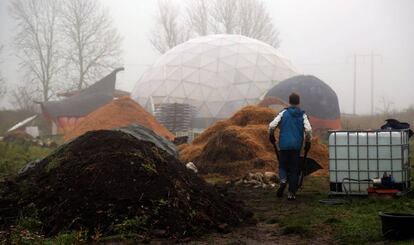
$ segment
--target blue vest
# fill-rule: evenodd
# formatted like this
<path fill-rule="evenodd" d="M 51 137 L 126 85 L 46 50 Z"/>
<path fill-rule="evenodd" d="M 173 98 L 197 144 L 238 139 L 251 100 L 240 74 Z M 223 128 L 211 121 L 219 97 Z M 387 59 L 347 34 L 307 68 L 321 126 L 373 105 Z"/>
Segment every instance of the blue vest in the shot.
<path fill-rule="evenodd" d="M 303 117 L 304 113 L 301 109 L 294 107 L 289 107 L 284 112 L 280 123 L 280 127 L 279 144 L 280 150 L 300 150 L 302 146 L 304 138 L 304 121 Z"/>

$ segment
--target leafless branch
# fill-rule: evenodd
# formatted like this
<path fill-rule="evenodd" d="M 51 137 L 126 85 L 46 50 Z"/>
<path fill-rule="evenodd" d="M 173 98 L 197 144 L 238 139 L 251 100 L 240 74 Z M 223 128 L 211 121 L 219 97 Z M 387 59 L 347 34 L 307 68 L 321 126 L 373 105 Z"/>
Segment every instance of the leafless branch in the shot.
<path fill-rule="evenodd" d="M 59 42 L 56 36 L 58 16 L 60 4 L 61 0 L 15 0 L 11 3 L 10 12 L 16 21 L 17 27 L 15 38 L 15 45 L 20 61 L 20 67 L 25 73 L 27 79 L 31 79 L 38 86 L 42 96 L 42 100 L 46 101 L 52 96 L 51 89 L 55 82 L 58 73 L 61 67 L 59 48 Z"/>
<path fill-rule="evenodd" d="M 6 93 L 7 91 L 7 87 L 4 79 L 1 73 L 0 71 L 0 101 Z M 1 56 L 2 52 L 4 46 L 2 45 L 0 45 L 0 54 Z M 0 65 L 2 62 L 2 60 L 0 60 Z"/>
<path fill-rule="evenodd" d="M 211 15 L 214 21 L 213 27 L 213 31 L 218 34 L 223 34 L 221 33 L 230 34 L 235 34 L 237 25 L 239 10 L 239 5 L 238 0 L 215 0 L 213 6 L 212 10 Z"/>
<path fill-rule="evenodd" d="M 239 0 L 238 17 L 238 24 L 236 33 L 257 39 L 269 44 L 277 48 L 280 43 L 279 38 L 279 34 L 275 27 L 263 1 L 251 0 Z"/>
<path fill-rule="evenodd" d="M 11 102 L 14 106 L 16 108 L 19 110 L 30 111 L 35 111 L 35 105 L 33 101 L 38 99 L 34 97 L 36 93 L 34 92 L 37 92 L 33 90 L 28 86 L 20 86 L 11 91 L 12 102 L 11 100 Z"/>
<path fill-rule="evenodd" d="M 176 2 L 169 0 L 159 0 L 158 5 L 158 12 L 155 18 L 156 24 L 151 35 L 150 40 L 153 46 L 159 51 L 163 53 L 194 36 L 202 36 L 210 34 L 238 34 L 257 39 L 277 48 L 280 45 L 279 34 L 267 9 L 263 0 L 188 0 L 184 2 L 185 6 L 185 10 L 184 21 L 180 21 L 180 9 Z"/>
<path fill-rule="evenodd" d="M 209 16 L 209 12 L 211 11 L 212 5 L 210 1 L 206 0 L 187 0 L 186 13 L 187 14 L 186 19 L 186 23 L 192 30 L 196 35 L 201 36 L 208 35 L 210 31 L 211 20 L 211 16 Z"/>
<path fill-rule="evenodd" d="M 187 40 L 189 36 L 189 32 L 188 28 L 184 28 L 181 24 L 179 19 L 179 15 L 180 11 L 179 6 L 174 5 L 174 3 L 170 0 L 158 0 L 158 12 L 155 17 L 156 25 L 149 39 L 152 44 L 160 53 L 164 53 L 170 49 L 183 42 Z"/>
<path fill-rule="evenodd" d="M 382 96 L 379 98 L 378 105 L 376 108 L 376 109 L 379 113 L 380 114 L 389 116 L 391 114 L 395 112 L 396 112 L 394 105 L 396 105 L 386 96 Z"/>
<path fill-rule="evenodd" d="M 74 76 L 75 86 L 77 89 L 81 89 L 101 78 L 107 72 L 119 66 L 121 54 L 121 44 L 122 40 L 109 15 L 108 10 L 104 8 L 98 0 L 73 0 L 69 1 L 65 1 L 63 5 L 62 16 L 62 36 L 68 44 L 66 48 L 65 57 L 69 65 L 68 70 Z"/>

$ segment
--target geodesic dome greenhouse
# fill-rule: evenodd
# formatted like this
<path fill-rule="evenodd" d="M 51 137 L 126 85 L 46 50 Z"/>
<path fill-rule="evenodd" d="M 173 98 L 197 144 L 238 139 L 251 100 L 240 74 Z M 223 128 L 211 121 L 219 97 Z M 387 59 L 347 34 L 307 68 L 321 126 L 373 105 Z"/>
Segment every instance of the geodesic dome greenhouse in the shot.
<path fill-rule="evenodd" d="M 186 104 L 194 108 L 194 122 L 198 122 L 226 118 L 245 105 L 258 103 L 263 95 L 276 83 L 297 74 L 290 61 L 285 58 L 273 47 L 260 41 L 240 35 L 211 35 L 193 39 L 177 46 L 160 57 L 142 76 L 136 84 L 131 96 L 148 110 L 154 113 L 161 104 Z M 193 127 L 204 127 L 209 125 L 193 125 Z"/>
<path fill-rule="evenodd" d="M 282 81 L 270 89 L 266 94 L 260 105 L 275 108 L 274 105 L 282 105 L 282 107 L 288 106 L 289 96 L 293 91 L 300 94 L 300 106 L 308 115 L 312 126 L 315 132 L 326 133 L 327 130 L 337 129 L 341 129 L 340 110 L 338 99 L 336 92 L 327 84 L 315 76 L 309 75 L 298 75 Z"/>

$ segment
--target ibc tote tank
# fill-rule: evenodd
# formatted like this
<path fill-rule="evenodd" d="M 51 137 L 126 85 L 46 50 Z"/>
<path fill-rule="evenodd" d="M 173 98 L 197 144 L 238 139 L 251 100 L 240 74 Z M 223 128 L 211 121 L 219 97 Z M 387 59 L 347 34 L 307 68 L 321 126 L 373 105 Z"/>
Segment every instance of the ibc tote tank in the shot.
<path fill-rule="evenodd" d="M 385 172 L 392 175 L 395 181 L 395 185 L 400 191 L 404 191 L 409 188 L 410 182 L 409 142 L 408 130 L 394 130 L 392 131 L 331 131 L 329 137 L 329 164 L 330 186 L 331 193 L 366 194 L 371 180 L 375 178 L 381 178 Z"/>

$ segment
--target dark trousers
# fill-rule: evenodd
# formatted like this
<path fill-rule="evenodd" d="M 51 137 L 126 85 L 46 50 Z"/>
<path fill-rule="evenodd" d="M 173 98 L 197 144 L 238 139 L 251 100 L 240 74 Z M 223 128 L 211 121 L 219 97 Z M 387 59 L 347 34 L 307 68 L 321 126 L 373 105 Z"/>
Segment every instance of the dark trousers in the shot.
<path fill-rule="evenodd" d="M 300 151 L 298 150 L 281 150 L 280 152 L 279 173 L 279 177 L 281 182 L 287 182 L 289 186 L 288 191 L 294 194 L 297 190 L 298 181 L 298 177 L 300 161 Z"/>

